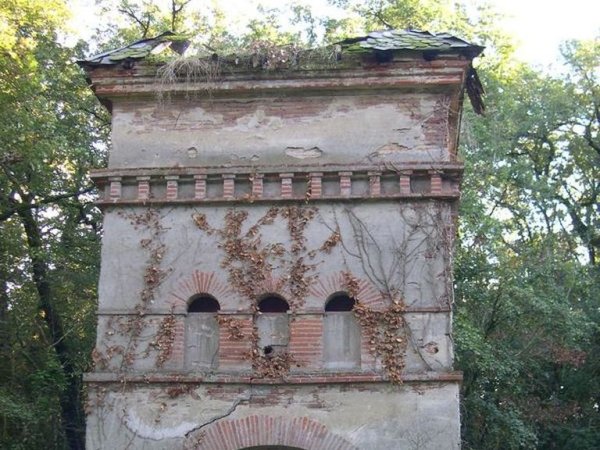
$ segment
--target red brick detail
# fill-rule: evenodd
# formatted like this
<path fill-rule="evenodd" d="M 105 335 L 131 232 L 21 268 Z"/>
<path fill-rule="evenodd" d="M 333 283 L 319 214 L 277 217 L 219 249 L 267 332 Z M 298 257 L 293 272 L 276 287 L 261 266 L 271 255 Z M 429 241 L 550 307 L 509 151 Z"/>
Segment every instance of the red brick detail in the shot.
<path fill-rule="evenodd" d="M 205 199 L 206 197 L 206 180 L 207 176 L 204 174 L 199 174 L 201 175 L 196 175 L 194 176 L 195 182 L 195 191 L 194 198 L 197 199 Z"/>
<path fill-rule="evenodd" d="M 377 197 L 381 195 L 381 172 L 368 172 L 369 180 L 369 193 L 371 197 Z"/>
<path fill-rule="evenodd" d="M 309 190 L 310 198 L 320 198 L 322 195 L 322 179 L 323 173 L 319 172 L 315 173 L 310 173 Z"/>
<path fill-rule="evenodd" d="M 173 200 L 177 199 L 178 195 L 178 181 L 179 177 L 177 176 L 166 176 L 165 178 L 167 182 L 166 193 L 166 199 L 169 200 Z"/>
<path fill-rule="evenodd" d="M 191 447 L 197 450 L 237 450 L 248 447 L 269 446 L 284 446 L 309 450 L 358 450 L 358 448 L 340 436 L 333 433 L 320 423 L 307 417 L 295 417 L 256 415 L 251 415 L 245 417 L 233 419 L 222 419 L 188 435 L 187 440 L 196 444 Z"/>
<path fill-rule="evenodd" d="M 190 298 L 197 294 L 209 294 L 219 301 L 222 309 L 226 306 L 227 299 L 231 297 L 232 293 L 230 289 L 226 283 L 222 282 L 214 272 L 208 272 L 194 271 L 194 272 L 178 281 L 174 289 L 169 296 L 168 302 L 170 306 L 182 308 L 184 311 L 187 310 L 187 304 Z"/>
<path fill-rule="evenodd" d="M 411 192 L 411 188 L 410 177 L 411 173 L 405 173 L 407 172 L 400 174 L 400 194 L 410 194 Z"/>
<path fill-rule="evenodd" d="M 336 292 L 347 292 L 346 279 L 343 272 L 338 272 L 325 277 L 321 277 L 310 287 L 310 294 L 315 297 L 322 299 L 323 309 L 327 299 Z M 367 280 L 362 279 L 358 279 L 359 287 L 356 300 L 367 306 L 376 310 L 383 310 L 386 305 L 384 298 L 379 290 Z"/>
<path fill-rule="evenodd" d="M 146 176 L 144 177 L 137 177 L 138 187 L 137 196 L 139 200 L 145 200 L 149 199 L 150 195 L 150 177 Z"/>
<path fill-rule="evenodd" d="M 349 197 L 351 194 L 351 188 L 352 184 L 351 180 L 352 172 L 339 172 L 340 180 L 340 195 L 343 197 Z"/>
<path fill-rule="evenodd" d="M 185 321 L 183 317 L 179 317 L 175 323 L 174 332 L 174 338 L 172 346 L 170 355 L 168 359 L 168 364 L 178 368 L 183 367 L 184 361 L 185 337 Z"/>
<path fill-rule="evenodd" d="M 440 174 L 438 173 L 431 173 L 431 183 L 430 181 L 431 191 L 430 189 L 431 194 L 441 194 L 442 192 L 442 178 Z"/>
<path fill-rule="evenodd" d="M 290 331 L 289 352 L 294 358 L 295 362 L 303 368 L 320 368 L 322 365 L 322 346 L 323 326 L 322 317 L 307 316 L 296 316 L 295 320 L 290 323 Z"/>
<path fill-rule="evenodd" d="M 250 177 L 252 184 L 252 197 L 259 198 L 261 198 L 263 194 L 263 179 L 264 175 L 262 174 L 255 174 Z"/>
<path fill-rule="evenodd" d="M 287 288 L 286 284 L 287 280 L 284 278 L 278 277 L 271 274 L 267 274 L 264 279 L 256 284 L 258 292 L 262 291 L 263 293 L 267 293 L 282 296 L 280 297 L 286 298 L 292 295 Z"/>
<path fill-rule="evenodd" d="M 112 177 L 109 179 L 110 183 L 110 187 L 109 196 L 111 200 L 117 200 L 121 198 L 122 192 L 122 188 L 121 177 Z"/>
<path fill-rule="evenodd" d="M 223 197 L 227 199 L 231 199 L 234 197 L 235 181 L 235 175 L 233 174 L 224 174 L 222 175 L 223 181 Z"/>
<path fill-rule="evenodd" d="M 244 337 L 243 339 L 232 338 L 227 326 L 220 326 L 219 345 L 219 367 L 224 368 L 230 367 L 241 368 L 250 368 L 251 361 L 250 354 L 252 350 L 252 345 L 253 321 L 252 316 L 227 316 L 236 322 L 236 326 Z"/>
<path fill-rule="evenodd" d="M 291 198 L 293 194 L 293 188 L 292 183 L 293 173 L 280 173 L 281 183 L 281 198 Z"/>

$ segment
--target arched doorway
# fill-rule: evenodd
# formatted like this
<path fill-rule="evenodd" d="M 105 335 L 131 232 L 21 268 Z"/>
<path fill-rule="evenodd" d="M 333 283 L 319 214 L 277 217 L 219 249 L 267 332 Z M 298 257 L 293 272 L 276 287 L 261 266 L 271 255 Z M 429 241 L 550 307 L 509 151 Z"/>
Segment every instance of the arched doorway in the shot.
<path fill-rule="evenodd" d="M 360 450 L 347 441 L 342 437 L 331 432 L 322 424 L 307 417 L 300 416 L 296 417 L 259 415 L 250 415 L 250 416 L 220 420 L 189 434 L 186 438 L 189 442 L 189 448 L 196 450 L 336 450 Z"/>

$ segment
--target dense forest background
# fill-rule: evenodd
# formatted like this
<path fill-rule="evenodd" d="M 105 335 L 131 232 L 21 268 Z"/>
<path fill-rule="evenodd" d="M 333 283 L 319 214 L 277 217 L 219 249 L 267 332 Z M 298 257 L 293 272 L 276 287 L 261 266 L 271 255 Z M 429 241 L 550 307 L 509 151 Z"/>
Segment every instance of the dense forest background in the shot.
<path fill-rule="evenodd" d="M 485 117 L 475 116 L 465 104 L 460 151 L 466 165 L 455 265 L 455 323 L 456 367 L 465 373 L 462 387 L 463 443 L 464 449 L 598 449 L 600 445 L 600 40 L 565 42 L 562 48 L 564 67 L 552 76 L 514 59 L 511 37 L 498 27 L 498 16 L 486 4 L 476 9 L 450 0 L 329 0 L 348 11 L 344 19 L 326 17 L 298 3 L 283 2 L 279 10 L 266 10 L 242 30 L 231 31 L 215 2 L 205 2 L 205 10 L 192 10 L 189 0 L 172 0 L 164 10 L 147 0 L 114 0 L 102 2 L 105 14 L 98 18 L 99 29 L 91 41 L 66 45 L 68 6 L 64 0 L 3 0 L 0 7 L 0 449 L 83 449 L 85 395 L 80 376 L 90 369 L 95 336 L 96 291 L 102 222 L 87 171 L 104 166 L 109 146 L 109 116 L 92 95 L 75 61 L 94 52 L 170 29 L 195 35 L 194 49 L 205 54 L 250 48 L 258 42 L 319 46 L 372 29 L 407 28 L 447 31 L 487 47 L 477 66 L 487 92 Z"/>

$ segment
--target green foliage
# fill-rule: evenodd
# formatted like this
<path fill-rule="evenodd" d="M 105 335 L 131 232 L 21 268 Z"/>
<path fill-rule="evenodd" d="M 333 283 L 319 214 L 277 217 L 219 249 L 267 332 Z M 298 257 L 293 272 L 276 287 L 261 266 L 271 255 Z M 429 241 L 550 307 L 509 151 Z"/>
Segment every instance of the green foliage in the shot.
<path fill-rule="evenodd" d="M 565 73 L 560 77 L 545 75 L 523 65 L 498 65 L 484 69 L 481 74 L 487 89 L 487 117 L 478 118 L 467 112 L 462 140 L 462 149 L 467 166 L 461 214 L 461 231 L 456 263 L 456 313 L 455 332 L 458 366 L 464 371 L 463 432 L 466 448 L 480 449 L 519 448 L 562 448 L 589 449 L 597 447 L 599 421 L 597 392 L 600 388 L 598 365 L 600 277 L 598 251 L 600 173 L 598 93 L 595 77 L 600 60 L 598 41 L 567 43 Z"/>
<path fill-rule="evenodd" d="M 94 338 L 94 317 L 98 263 L 98 213 L 91 204 L 91 187 L 87 174 L 89 169 L 103 164 L 108 119 L 89 91 L 73 59 L 81 56 L 82 48 L 68 49 L 57 43 L 57 34 L 68 13 L 62 1 L 15 1 L 3 2 L 0 6 L 0 52 L 8 57 L 0 59 L 0 185 L 0 360 L 0 447 L 12 449 L 61 448 L 83 448 L 84 419 L 81 400 L 81 373 L 87 369 Z"/>

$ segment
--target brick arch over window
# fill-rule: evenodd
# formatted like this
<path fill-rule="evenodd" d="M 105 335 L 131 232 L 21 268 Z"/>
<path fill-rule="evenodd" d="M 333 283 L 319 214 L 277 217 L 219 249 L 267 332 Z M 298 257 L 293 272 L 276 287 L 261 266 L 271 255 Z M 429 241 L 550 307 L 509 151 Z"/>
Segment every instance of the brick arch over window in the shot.
<path fill-rule="evenodd" d="M 292 297 L 287 281 L 284 277 L 280 277 L 274 276 L 269 273 L 265 277 L 262 281 L 256 284 L 256 292 L 269 293 L 260 297 L 261 299 L 268 295 L 271 296 L 280 297 L 284 299 Z"/>
<path fill-rule="evenodd" d="M 322 300 L 324 306 L 326 299 L 330 298 L 335 293 L 347 293 L 346 278 L 343 272 L 338 272 L 325 277 L 320 277 L 312 286 L 310 290 L 311 295 Z M 358 291 L 355 297 L 357 301 L 366 306 L 378 310 L 384 310 L 386 305 L 383 297 L 376 287 L 367 280 L 357 278 L 358 284 Z"/>
<path fill-rule="evenodd" d="M 181 309 L 181 312 L 187 311 L 188 301 L 199 294 L 207 294 L 218 300 L 223 307 L 222 302 L 233 294 L 227 284 L 221 281 L 217 275 L 213 272 L 207 272 L 195 271 L 180 280 L 170 294 L 169 302 L 171 306 L 177 309 Z"/>
<path fill-rule="evenodd" d="M 257 415 L 254 415 L 239 419 L 221 420 L 188 435 L 189 442 L 197 442 L 196 446 L 190 447 L 196 450 L 238 450 L 266 446 L 282 446 L 310 450 L 358 450 L 358 448 L 339 436 L 331 432 L 323 425 L 306 417 L 296 417 L 292 418 Z"/>

